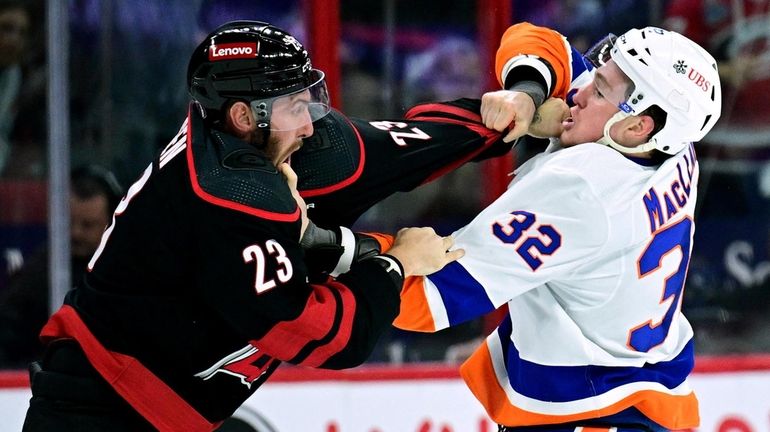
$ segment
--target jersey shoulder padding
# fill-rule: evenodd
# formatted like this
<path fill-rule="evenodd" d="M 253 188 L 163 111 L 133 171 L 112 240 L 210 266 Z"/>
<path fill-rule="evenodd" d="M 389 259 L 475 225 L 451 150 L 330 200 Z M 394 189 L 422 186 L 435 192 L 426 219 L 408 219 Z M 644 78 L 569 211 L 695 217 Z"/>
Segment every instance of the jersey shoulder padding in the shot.
<path fill-rule="evenodd" d="M 261 150 L 250 144 L 222 132 L 204 127 L 200 118 L 191 118 L 191 129 L 188 158 L 192 186 L 197 196 L 212 204 L 270 219 L 289 221 L 298 219 L 299 209 L 283 176 Z"/>

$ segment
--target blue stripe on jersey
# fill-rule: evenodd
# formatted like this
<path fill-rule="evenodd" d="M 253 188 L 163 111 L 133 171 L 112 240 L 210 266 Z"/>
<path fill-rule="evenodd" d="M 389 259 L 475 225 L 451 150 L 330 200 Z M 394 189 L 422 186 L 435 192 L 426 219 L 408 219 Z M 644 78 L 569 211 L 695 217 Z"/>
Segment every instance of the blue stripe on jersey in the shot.
<path fill-rule="evenodd" d="M 572 71 L 571 82 L 574 86 L 577 79 L 583 74 L 594 69 L 593 65 L 588 61 L 585 58 L 580 52 L 573 47 L 571 47 L 572 55 L 572 63 L 571 61 Z M 568 106 L 574 106 L 573 98 L 577 91 L 577 88 L 571 88 L 568 93 L 566 99 Z M 585 83 L 580 84 L 584 85 Z"/>
<path fill-rule="evenodd" d="M 512 327 L 510 317 L 506 317 L 498 329 L 498 335 L 500 339 L 510 384 L 516 392 L 527 397 L 543 401 L 566 402 L 596 396 L 622 385 L 640 381 L 657 382 L 670 389 L 675 388 L 683 382 L 693 368 L 694 362 L 693 344 L 691 339 L 680 354 L 670 361 L 653 364 L 646 364 L 642 367 L 576 366 L 546 366 L 521 359 L 518 351 L 510 339 Z"/>
<path fill-rule="evenodd" d="M 450 326 L 455 325 L 480 316 L 494 310 L 494 306 L 488 297 L 482 285 L 471 276 L 464 267 L 457 262 L 453 262 L 445 266 L 442 270 L 426 277 L 437 287 L 446 310 Z"/>
<path fill-rule="evenodd" d="M 573 81 L 583 73 L 586 71 L 590 71 L 594 69 L 594 68 L 584 57 L 580 52 L 573 47 L 571 47 L 572 53 L 572 75 L 571 79 Z"/>

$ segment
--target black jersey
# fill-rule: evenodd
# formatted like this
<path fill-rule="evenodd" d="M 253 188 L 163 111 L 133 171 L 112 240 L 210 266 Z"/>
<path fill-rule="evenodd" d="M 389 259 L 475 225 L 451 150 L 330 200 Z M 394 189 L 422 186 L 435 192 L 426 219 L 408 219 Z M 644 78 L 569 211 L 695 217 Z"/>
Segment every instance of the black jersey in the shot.
<path fill-rule="evenodd" d="M 210 422 L 224 420 L 269 377 L 280 361 L 320 368 L 348 368 L 366 360 L 380 334 L 398 314 L 401 276 L 387 271 L 378 259 L 365 260 L 353 266 L 349 272 L 320 284 L 309 284 L 299 242 L 301 223 L 299 210 L 283 177 L 255 147 L 205 126 L 193 109 L 179 132 L 128 191 L 91 262 L 84 286 L 67 294 L 65 309 L 74 309 L 91 334 L 110 354 L 90 352 L 76 332 L 47 329 L 48 336 L 70 336 L 80 341 L 92 363 L 96 357 L 134 358 Z M 149 393 L 138 397 L 153 402 L 152 390 L 131 390 Z"/>
<path fill-rule="evenodd" d="M 347 117 L 336 111 L 314 122 L 314 135 L 305 139 L 303 147 L 292 156 L 291 164 L 298 176 L 298 189 L 308 205 L 308 215 L 318 226 L 333 227 L 339 225 L 350 226 L 369 208 L 398 191 L 409 191 L 446 173 L 471 160 L 480 160 L 505 154 L 510 151 L 512 144 L 503 142 L 501 133 L 486 128 L 480 118 L 480 100 L 461 99 L 450 102 L 421 104 L 409 109 L 402 120 L 366 120 Z"/>

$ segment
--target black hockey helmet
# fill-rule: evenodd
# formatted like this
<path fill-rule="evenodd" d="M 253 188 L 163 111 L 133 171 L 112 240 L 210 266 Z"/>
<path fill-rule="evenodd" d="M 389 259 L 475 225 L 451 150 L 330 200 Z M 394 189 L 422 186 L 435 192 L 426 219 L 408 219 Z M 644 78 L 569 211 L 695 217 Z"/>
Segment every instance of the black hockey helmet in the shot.
<path fill-rule="evenodd" d="M 307 91 L 309 96 L 302 99 L 308 103 L 309 118 L 312 122 L 329 112 L 328 93 L 322 71 L 313 68 L 307 52 L 300 42 L 286 32 L 267 23 L 256 21 L 232 21 L 221 26 L 208 35 L 194 51 L 188 66 L 187 79 L 189 93 L 202 109 L 205 117 L 214 124 L 222 119 L 221 113 L 229 100 L 241 100 L 249 102 L 260 129 L 269 127 L 274 102 L 279 98 Z M 307 123 L 306 119 L 290 122 L 290 126 L 281 126 L 280 131 L 301 127 Z"/>

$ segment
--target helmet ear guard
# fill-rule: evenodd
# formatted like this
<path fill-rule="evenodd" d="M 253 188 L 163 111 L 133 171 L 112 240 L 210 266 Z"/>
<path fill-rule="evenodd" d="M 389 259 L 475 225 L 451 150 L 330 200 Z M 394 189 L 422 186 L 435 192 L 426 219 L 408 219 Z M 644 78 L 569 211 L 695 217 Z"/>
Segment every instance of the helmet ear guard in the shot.
<path fill-rule="evenodd" d="M 269 128 L 270 122 L 270 113 L 272 109 L 272 100 L 268 99 L 269 100 L 254 100 L 249 104 L 253 114 L 257 122 L 257 127 L 261 129 Z"/>

